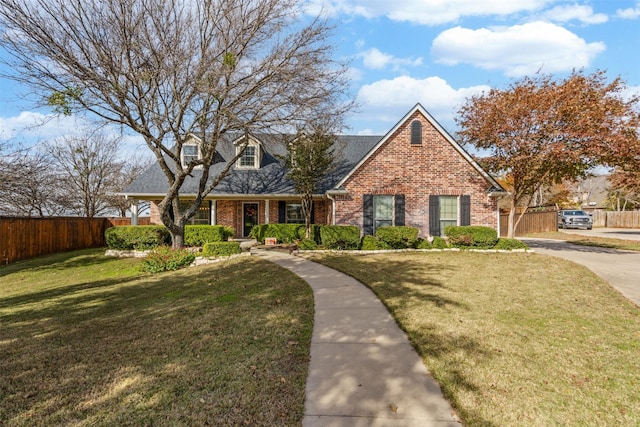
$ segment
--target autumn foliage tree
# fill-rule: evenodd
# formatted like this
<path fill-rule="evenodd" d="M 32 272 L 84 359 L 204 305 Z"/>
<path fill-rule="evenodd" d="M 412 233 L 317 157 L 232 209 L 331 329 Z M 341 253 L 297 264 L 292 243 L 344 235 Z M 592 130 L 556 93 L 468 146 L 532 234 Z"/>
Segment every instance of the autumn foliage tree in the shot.
<path fill-rule="evenodd" d="M 167 180 L 168 190 L 158 205 L 163 223 L 170 231 L 174 247 L 183 246 L 185 225 L 197 211 L 205 197 L 216 187 L 241 155 L 246 145 L 232 158 L 226 159 L 220 173 L 210 174 L 211 165 L 218 160 L 216 145 L 227 135 L 291 131 L 318 114 L 338 116 L 351 107 L 345 97 L 348 86 L 346 66 L 333 59 L 332 28 L 322 19 L 305 20 L 294 0 L 0 0 L 0 26 L 3 31 L 0 43 L 11 72 L 6 76 L 25 84 L 41 97 L 42 102 L 61 114 L 83 112 L 142 137 L 154 155 Z M 199 155 L 182 164 L 182 147 L 194 137 L 199 141 Z M 180 200 L 180 190 L 188 179 L 196 179 L 197 194 L 187 204 Z"/>
<path fill-rule="evenodd" d="M 516 220 L 516 207 L 524 207 L 523 215 L 532 197 L 541 186 L 556 184 L 568 179 L 574 179 L 584 176 L 596 165 L 617 165 L 632 164 L 640 159 L 638 95 L 625 99 L 626 84 L 619 78 L 609 82 L 604 71 L 587 74 L 581 71 L 575 71 L 565 79 L 557 79 L 550 75 L 526 77 L 514 82 L 507 89 L 495 89 L 469 98 L 459 110 L 456 120 L 460 128 L 459 137 L 462 143 L 471 145 L 489 155 L 482 162 L 493 174 L 508 175 L 512 183 L 508 235 L 512 238 L 520 217 Z"/>

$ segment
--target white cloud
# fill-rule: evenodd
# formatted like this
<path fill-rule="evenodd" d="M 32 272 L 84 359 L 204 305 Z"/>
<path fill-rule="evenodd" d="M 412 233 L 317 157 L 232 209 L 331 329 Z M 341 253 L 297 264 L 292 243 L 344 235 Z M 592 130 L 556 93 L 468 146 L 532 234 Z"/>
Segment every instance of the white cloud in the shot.
<path fill-rule="evenodd" d="M 605 43 L 599 42 L 588 43 L 583 39 L 562 27 L 549 23 L 539 21 L 510 27 L 484 28 L 475 30 L 459 27 L 452 28 L 441 33 L 433 40 L 432 53 L 438 63 L 453 65 L 464 63 L 488 70 L 499 70 L 509 77 L 516 77 L 534 73 L 539 70 L 548 73 L 567 71 L 588 66 L 594 57 L 606 49 Z"/>
<path fill-rule="evenodd" d="M 81 117 L 75 116 L 61 116 L 30 111 L 24 111 L 17 115 L 9 117 L 0 117 L 0 146 L 4 141 L 15 148 L 26 146 L 32 146 L 47 141 L 51 141 L 70 136 L 83 136 L 86 129 L 94 127 L 91 123 Z M 121 146 L 123 151 L 123 157 L 135 155 L 146 157 L 150 157 L 150 152 L 146 146 L 142 137 L 138 135 L 123 134 L 117 126 L 107 126 L 103 130 L 106 135 L 122 138 Z"/>
<path fill-rule="evenodd" d="M 403 66 L 418 66 L 422 64 L 422 58 L 398 58 L 386 53 L 382 52 L 376 48 L 372 48 L 360 54 L 363 59 L 364 67 L 371 69 L 383 69 L 390 66 L 395 70 L 397 70 Z"/>
<path fill-rule="evenodd" d="M 520 12 L 532 12 L 543 8 L 556 0 L 493 0 L 488 2 L 475 0 L 404 0 L 400 1 L 378 0 L 303 0 L 303 8 L 306 12 L 314 15 L 323 12 L 329 16 L 335 16 L 339 14 L 356 15 L 371 18 L 385 16 L 395 21 L 408 22 L 427 25 L 436 25 L 456 21 L 465 16 L 504 16 Z"/>
<path fill-rule="evenodd" d="M 357 97 L 358 102 L 361 106 L 360 118 L 365 118 L 371 122 L 377 122 L 380 126 L 379 132 L 386 132 L 389 128 L 389 124 L 395 123 L 417 103 L 420 103 L 447 128 L 452 128 L 453 124 L 452 118 L 454 111 L 468 97 L 490 89 L 489 87 L 484 85 L 465 88 L 455 89 L 440 77 L 430 77 L 423 79 L 417 79 L 407 76 L 402 76 L 389 80 L 381 80 L 361 87 Z M 372 132 L 368 128 L 367 133 Z"/>
<path fill-rule="evenodd" d="M 598 24 L 608 22 L 608 17 L 606 14 L 598 13 L 594 14 L 592 6 L 574 4 L 572 5 L 567 5 L 557 6 L 547 11 L 542 15 L 542 19 L 558 22 L 568 22 L 573 20 L 577 20 L 586 24 Z"/>
<path fill-rule="evenodd" d="M 74 118 L 65 116 L 63 117 L 42 114 L 37 112 L 23 111 L 19 115 L 10 117 L 0 117 L 0 138 L 5 140 L 16 139 L 48 139 L 63 135 L 68 133 L 72 133 L 78 126 Z"/>
<path fill-rule="evenodd" d="M 635 19 L 639 17 L 640 17 L 640 2 L 637 2 L 635 8 L 618 9 L 616 12 L 616 16 L 620 18 L 627 19 Z"/>

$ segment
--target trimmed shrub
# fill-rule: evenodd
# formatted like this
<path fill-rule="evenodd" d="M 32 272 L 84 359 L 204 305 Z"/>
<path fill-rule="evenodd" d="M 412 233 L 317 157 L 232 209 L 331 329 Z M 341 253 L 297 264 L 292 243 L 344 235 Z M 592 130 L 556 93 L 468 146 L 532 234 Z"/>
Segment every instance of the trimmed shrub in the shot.
<path fill-rule="evenodd" d="M 318 245 L 314 240 L 308 239 L 303 239 L 299 242 L 298 247 L 298 249 L 303 250 L 314 250 L 318 249 Z"/>
<path fill-rule="evenodd" d="M 495 249 L 502 250 L 525 249 L 530 248 L 525 243 L 517 239 L 507 238 L 500 238 L 494 248 Z"/>
<path fill-rule="evenodd" d="M 187 225 L 185 228 L 185 236 L 184 241 L 186 246 L 202 246 L 206 243 L 211 242 L 218 242 L 227 241 L 229 237 L 233 236 L 235 232 L 232 228 L 219 225 Z"/>
<path fill-rule="evenodd" d="M 144 250 L 153 249 L 161 245 L 170 243 L 170 234 L 167 228 L 162 225 L 149 225 L 147 226 L 121 226 L 108 228 L 105 232 L 105 238 L 107 246 L 111 249 L 128 250 L 134 249 L 137 250 Z"/>
<path fill-rule="evenodd" d="M 444 249 L 449 248 L 449 245 L 445 239 L 439 236 L 435 236 L 432 241 L 430 247 L 436 249 Z"/>
<path fill-rule="evenodd" d="M 376 230 L 376 237 L 382 242 L 386 243 L 391 249 L 398 249 L 413 248 L 418 236 L 418 229 L 413 227 L 403 226 L 391 226 L 389 227 L 383 227 Z"/>
<path fill-rule="evenodd" d="M 364 235 L 361 242 L 361 250 L 376 250 L 380 249 L 379 244 L 378 246 L 379 239 L 373 236 L 369 235 Z"/>
<path fill-rule="evenodd" d="M 320 232 L 322 245 L 329 249 L 336 249 L 343 250 L 358 249 L 360 242 L 360 228 L 356 226 L 325 225 L 321 227 Z"/>
<path fill-rule="evenodd" d="M 209 256 L 228 256 L 241 253 L 240 243 L 235 241 L 231 242 L 213 242 L 205 243 L 203 247 L 202 256 L 208 257 Z"/>
<path fill-rule="evenodd" d="M 453 247 L 472 248 L 493 248 L 498 241 L 497 231 L 493 228 L 482 226 L 447 226 L 445 229 L 445 234 L 449 242 Z"/>
<path fill-rule="evenodd" d="M 261 224 L 253 227 L 249 236 L 264 244 L 264 242 L 266 237 L 274 237 L 278 239 L 278 243 L 290 243 L 305 238 L 305 228 L 304 224 Z M 321 243 L 320 234 L 321 225 L 315 225 L 311 224 L 311 240 L 313 240 L 317 243 Z"/>
<path fill-rule="evenodd" d="M 173 271 L 190 265 L 195 259 L 195 255 L 191 251 L 184 249 L 175 250 L 167 246 L 159 246 L 147 255 L 143 260 L 141 264 L 141 270 L 146 272 L 155 273 L 166 271 Z"/>
<path fill-rule="evenodd" d="M 416 238 L 415 247 L 417 249 L 430 249 L 432 248 L 431 244 L 427 239 L 419 238 L 417 240 Z"/>

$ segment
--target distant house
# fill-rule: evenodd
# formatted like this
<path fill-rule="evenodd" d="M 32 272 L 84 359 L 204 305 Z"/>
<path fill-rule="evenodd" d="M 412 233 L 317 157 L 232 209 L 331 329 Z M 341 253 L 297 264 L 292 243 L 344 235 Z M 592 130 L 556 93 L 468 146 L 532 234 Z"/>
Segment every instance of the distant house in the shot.
<path fill-rule="evenodd" d="M 366 234 L 373 234 L 381 226 L 402 225 L 417 227 L 422 236 L 439 236 L 447 225 L 483 225 L 498 229 L 497 199 L 506 194 L 503 188 L 473 160 L 419 103 L 384 136 L 339 136 L 335 148 L 335 168 L 328 173 L 314 199 L 313 222 L 319 224 L 357 225 Z M 208 195 L 192 223 L 219 224 L 234 227 L 237 237 L 247 237 L 253 225 L 268 223 L 303 223 L 300 199 L 287 175 L 282 156 L 286 155 L 286 148 L 278 134 L 244 136 L 218 143 L 218 154 L 221 161 L 211 166 L 211 176 L 215 176 L 236 153 L 240 146 L 249 138 L 247 147 L 230 174 Z M 157 205 L 167 191 L 168 185 L 159 165 L 155 164 L 139 176 L 122 194 L 133 200 L 147 200 L 151 202 L 151 223 L 161 223 Z M 196 170 L 181 189 L 180 197 L 183 201 L 195 197 L 198 174 L 203 172 Z M 195 138 L 192 144 L 185 145 L 181 156 L 184 162 L 199 154 L 198 142 Z"/>

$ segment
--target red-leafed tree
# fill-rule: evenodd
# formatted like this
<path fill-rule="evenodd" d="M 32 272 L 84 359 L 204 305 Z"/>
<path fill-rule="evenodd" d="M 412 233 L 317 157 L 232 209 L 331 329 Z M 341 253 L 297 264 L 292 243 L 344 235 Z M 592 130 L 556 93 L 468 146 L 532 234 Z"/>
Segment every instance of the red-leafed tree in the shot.
<path fill-rule="evenodd" d="M 460 128 L 459 137 L 462 144 L 469 144 L 489 154 L 482 162 L 492 173 L 509 175 L 512 181 L 508 236 L 512 238 L 520 217 L 516 220 L 516 208 L 520 206 L 524 215 L 531 198 L 540 187 L 584 176 L 596 165 L 630 165 L 640 160 L 640 144 L 638 140 L 640 96 L 625 97 L 627 86 L 619 77 L 610 82 L 603 70 L 588 75 L 581 71 L 574 71 L 569 77 L 559 80 L 550 75 L 538 75 L 515 81 L 507 89 L 495 89 L 469 98 L 460 109 L 456 120 Z"/>

